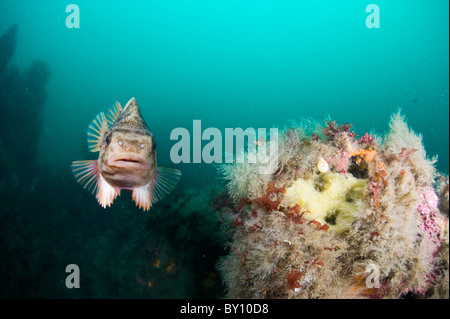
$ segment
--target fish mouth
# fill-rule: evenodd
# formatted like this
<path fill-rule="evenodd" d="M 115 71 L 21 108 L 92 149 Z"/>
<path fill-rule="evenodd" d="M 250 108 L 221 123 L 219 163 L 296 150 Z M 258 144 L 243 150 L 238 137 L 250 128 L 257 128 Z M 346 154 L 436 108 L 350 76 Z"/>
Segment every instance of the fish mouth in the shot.
<path fill-rule="evenodd" d="M 112 156 L 107 162 L 108 166 L 120 168 L 144 169 L 148 169 L 150 168 L 150 164 L 147 159 L 143 156 L 138 154 L 132 153 L 123 153 Z"/>

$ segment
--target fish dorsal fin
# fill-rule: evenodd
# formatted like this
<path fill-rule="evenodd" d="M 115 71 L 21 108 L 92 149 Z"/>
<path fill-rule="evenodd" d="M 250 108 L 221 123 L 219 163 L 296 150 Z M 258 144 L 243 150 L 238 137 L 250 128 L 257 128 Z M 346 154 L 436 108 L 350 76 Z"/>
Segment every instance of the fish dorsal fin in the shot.
<path fill-rule="evenodd" d="M 128 101 L 123 109 L 126 110 L 129 108 L 138 107 L 138 105 L 136 99 L 133 97 Z"/>
<path fill-rule="evenodd" d="M 131 127 L 135 130 L 139 131 L 143 134 L 149 135 L 150 133 L 148 127 L 143 118 L 136 100 L 133 96 L 127 103 L 120 113 L 115 122 L 114 125 L 118 125 L 124 127 Z"/>
<path fill-rule="evenodd" d="M 105 114 L 102 112 L 95 117 L 89 126 L 87 134 L 88 136 L 88 147 L 91 152 L 98 152 L 102 143 L 103 137 L 106 132 L 107 132 L 108 128 L 108 123 L 106 119 Z"/>
<path fill-rule="evenodd" d="M 117 100 L 115 104 L 109 111 L 110 112 L 106 114 L 108 124 L 111 125 L 114 123 L 123 109 L 121 105 Z"/>
<path fill-rule="evenodd" d="M 151 197 L 152 203 L 155 203 L 163 198 L 167 194 L 171 192 L 175 187 L 180 179 L 182 174 L 180 170 L 169 168 L 159 167 L 157 170 L 157 175 L 154 182 L 152 191 L 154 192 Z"/>

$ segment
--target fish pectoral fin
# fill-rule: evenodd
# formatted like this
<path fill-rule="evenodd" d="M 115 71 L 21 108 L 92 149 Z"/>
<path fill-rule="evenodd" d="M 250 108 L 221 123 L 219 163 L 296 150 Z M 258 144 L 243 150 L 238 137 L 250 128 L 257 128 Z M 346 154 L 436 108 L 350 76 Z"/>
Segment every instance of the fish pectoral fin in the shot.
<path fill-rule="evenodd" d="M 95 152 L 99 151 L 102 143 L 104 134 L 108 131 L 108 123 L 104 113 L 100 112 L 93 120 L 89 126 L 87 133 L 88 137 L 87 141 L 88 143 L 88 147 L 91 152 Z"/>
<path fill-rule="evenodd" d="M 97 161 L 93 160 L 85 160 L 83 161 L 76 161 L 72 162 L 71 167 L 72 172 L 74 176 L 77 181 L 81 186 L 89 191 L 93 194 L 95 193 L 98 187 L 98 174 L 99 176 L 98 170 Z"/>
<path fill-rule="evenodd" d="M 181 177 L 181 171 L 176 169 L 166 168 L 158 168 L 156 176 L 153 181 L 148 184 L 141 187 L 134 188 L 132 194 L 133 199 L 139 207 L 146 211 L 149 210 L 152 205 L 163 198 L 167 194 L 171 192 L 175 187 Z"/>
<path fill-rule="evenodd" d="M 109 207 L 112 203 L 116 197 L 120 195 L 120 188 L 112 186 L 105 180 L 101 174 L 98 174 L 98 184 L 96 197 L 100 205 L 104 208 Z"/>
<path fill-rule="evenodd" d="M 152 193 L 152 203 L 155 203 L 163 198 L 167 194 L 173 191 L 181 177 L 182 174 L 180 170 L 169 168 L 159 167 L 157 170 L 157 174 L 155 180 L 154 178 Z"/>
<path fill-rule="evenodd" d="M 106 181 L 99 172 L 97 162 L 96 160 L 85 160 L 83 161 L 74 161 L 71 166 L 72 172 L 77 182 L 81 184 L 83 188 L 89 190 L 92 194 L 96 193 L 96 197 L 101 206 L 104 208 L 111 205 L 113 201 L 120 193 L 120 188 L 114 187 L 107 183 Z"/>
<path fill-rule="evenodd" d="M 132 198 L 139 207 L 140 208 L 141 208 L 145 211 L 149 210 L 152 205 L 151 195 L 151 191 L 152 185 L 150 182 L 149 184 L 139 187 L 133 188 L 132 194 Z"/>

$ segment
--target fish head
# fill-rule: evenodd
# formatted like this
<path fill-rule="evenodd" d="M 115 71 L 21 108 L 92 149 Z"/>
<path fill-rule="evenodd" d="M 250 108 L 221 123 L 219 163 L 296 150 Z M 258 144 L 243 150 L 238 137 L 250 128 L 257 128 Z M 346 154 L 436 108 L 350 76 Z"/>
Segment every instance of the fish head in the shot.
<path fill-rule="evenodd" d="M 121 189 L 132 190 L 132 198 L 141 209 L 149 210 L 153 203 L 157 202 L 174 189 L 181 176 L 181 172 L 177 169 L 157 167 L 156 158 L 156 144 L 141 114 L 136 100 L 132 98 L 123 109 L 117 101 L 114 108 L 106 114 L 102 112 L 96 116 L 88 128 L 88 146 L 91 152 L 99 152 L 98 160 L 90 160 L 74 161 L 71 166 L 75 179 L 86 189 L 90 190 L 96 197 L 100 205 L 105 208 L 111 205 L 115 198 L 120 195 Z"/>
<path fill-rule="evenodd" d="M 123 110 L 105 134 L 100 148 L 98 162 L 99 171 L 103 176 L 107 182 L 116 187 L 125 188 L 123 189 L 138 187 L 148 184 L 155 176 L 157 170 L 156 155 L 156 143 L 154 142 L 153 135 L 149 130 L 139 110 L 138 105 L 133 97 L 127 104 Z"/>

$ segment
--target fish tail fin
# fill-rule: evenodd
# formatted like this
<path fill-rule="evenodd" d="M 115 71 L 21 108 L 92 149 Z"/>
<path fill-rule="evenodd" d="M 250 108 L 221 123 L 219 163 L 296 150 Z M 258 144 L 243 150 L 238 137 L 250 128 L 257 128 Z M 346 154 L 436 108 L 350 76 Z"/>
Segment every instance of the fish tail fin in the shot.
<path fill-rule="evenodd" d="M 163 198 L 167 194 L 171 192 L 175 187 L 181 177 L 181 171 L 176 169 L 166 168 L 158 168 L 156 176 L 153 181 L 148 184 L 144 186 L 133 189 L 132 197 L 133 199 L 139 207 L 146 211 L 149 210 L 152 205 Z"/>

